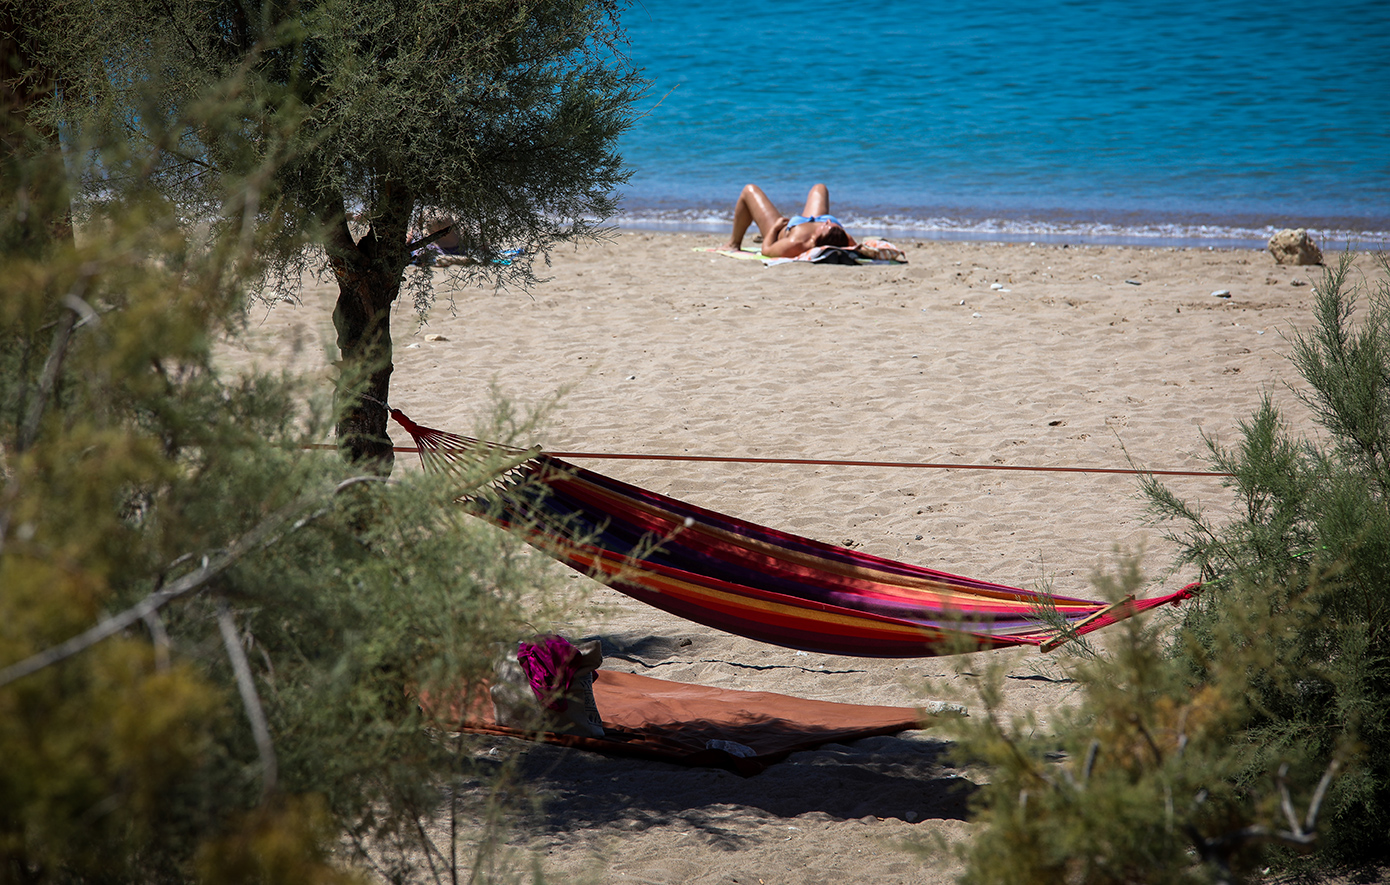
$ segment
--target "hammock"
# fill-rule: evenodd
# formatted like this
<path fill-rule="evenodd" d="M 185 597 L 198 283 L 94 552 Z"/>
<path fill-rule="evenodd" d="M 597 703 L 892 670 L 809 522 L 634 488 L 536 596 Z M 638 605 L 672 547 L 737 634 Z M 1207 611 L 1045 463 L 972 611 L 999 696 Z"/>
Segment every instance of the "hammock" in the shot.
<path fill-rule="evenodd" d="M 731 634 L 802 651 L 868 657 L 922 657 L 1032 644 L 1046 651 L 1065 641 L 1159 606 L 1192 598 L 1197 583 L 1165 596 L 1114 603 L 1032 592 L 895 561 L 764 527 L 617 481 L 540 452 L 484 442 L 420 426 L 394 408 L 391 416 L 415 439 L 425 469 L 476 483 L 479 464 L 489 466 L 488 480 L 458 499 L 477 515 L 521 534 L 527 541 L 567 565 L 631 597 L 672 614 Z"/>

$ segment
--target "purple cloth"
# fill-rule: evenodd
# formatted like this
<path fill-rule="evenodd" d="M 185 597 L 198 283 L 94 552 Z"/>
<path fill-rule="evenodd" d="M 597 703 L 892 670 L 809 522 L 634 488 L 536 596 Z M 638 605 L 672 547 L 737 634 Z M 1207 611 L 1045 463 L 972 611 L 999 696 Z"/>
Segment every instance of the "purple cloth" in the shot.
<path fill-rule="evenodd" d="M 569 692 L 578 669 L 575 662 L 579 655 L 578 651 L 569 641 L 559 636 L 551 635 L 538 638 L 537 642 L 520 642 L 518 648 L 518 662 L 527 676 L 532 690 L 538 700 L 551 710 L 562 711 L 566 702 L 565 695 Z"/>

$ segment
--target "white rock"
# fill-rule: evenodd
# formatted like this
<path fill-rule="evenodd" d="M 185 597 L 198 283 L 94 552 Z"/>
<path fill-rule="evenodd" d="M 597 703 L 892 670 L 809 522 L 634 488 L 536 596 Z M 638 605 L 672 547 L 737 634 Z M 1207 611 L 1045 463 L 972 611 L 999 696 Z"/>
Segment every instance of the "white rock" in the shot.
<path fill-rule="evenodd" d="M 1268 249 L 1278 265 L 1319 265 L 1323 263 L 1322 253 L 1317 245 L 1308 234 L 1306 229 L 1284 229 L 1273 234 L 1268 242 Z"/>

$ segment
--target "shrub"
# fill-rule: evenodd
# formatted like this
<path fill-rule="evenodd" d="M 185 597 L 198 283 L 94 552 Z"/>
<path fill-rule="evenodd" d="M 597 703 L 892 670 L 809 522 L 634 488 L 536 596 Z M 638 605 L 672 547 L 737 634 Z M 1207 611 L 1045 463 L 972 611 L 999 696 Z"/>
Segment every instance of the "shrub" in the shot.
<path fill-rule="evenodd" d="M 1252 681 L 1252 719 L 1240 735 L 1246 759 L 1237 783 L 1245 784 L 1284 761 L 1292 761 L 1306 780 L 1338 753 L 1350 753 L 1347 770 L 1331 786 L 1319 845 L 1326 858 L 1342 861 L 1382 859 L 1390 849 L 1390 287 L 1384 275 L 1373 283 L 1353 281 L 1353 257 L 1346 253 L 1317 286 L 1312 329 L 1292 334 L 1292 360 L 1308 386 L 1297 393 L 1323 431 L 1316 439 L 1294 439 L 1268 396 L 1231 449 L 1208 439 L 1213 466 L 1229 473 L 1239 509 L 1235 519 L 1219 527 L 1153 480 L 1144 487 L 1158 517 L 1171 522 L 1185 562 L 1196 566 L 1209 589 L 1183 620 L 1177 659 L 1199 680 L 1209 681 L 1211 662 L 1237 654 L 1250 639 L 1228 630 L 1233 611 L 1257 607 L 1284 621 L 1272 667 Z M 1385 255 L 1379 255 L 1380 270 L 1390 270 Z"/>
<path fill-rule="evenodd" d="M 254 241 L 235 236 L 196 242 L 176 211 L 146 189 L 113 190 L 105 207 L 82 219 L 85 237 L 61 230 L 62 181 L 36 173 L 19 151 L 5 156 L 4 179 L 22 199 L 0 206 L 0 590 L 0 881 L 33 883 L 128 882 L 351 882 L 362 878 L 351 867 L 372 866 L 391 882 L 447 878 L 461 868 L 479 882 L 518 877 L 484 827 L 498 806 L 487 787 L 497 766 L 468 743 L 430 730 L 406 693 L 413 688 L 469 682 L 490 665 L 494 644 L 546 625 L 546 607 L 537 601 L 551 566 L 517 539 L 464 515 L 451 499 L 462 490 L 414 473 L 393 485 L 355 472 L 335 454 L 305 451 L 333 426 L 323 398 L 292 378 L 262 374 L 226 377 L 213 357 L 214 343 L 242 327 L 245 280 L 256 278 Z M 120 144 L 69 145 L 76 154 L 88 147 L 114 179 L 133 180 L 168 157 Z M 24 142 L 47 170 L 58 143 L 36 136 Z M 232 99 L 206 110 L 237 115 Z M 58 206 L 35 224 L 33 206 Z"/>
<path fill-rule="evenodd" d="M 1234 449 L 1208 439 L 1213 468 L 1228 473 L 1237 504 L 1235 518 L 1220 526 L 1150 477 L 1143 485 L 1154 514 L 1181 548 L 1177 567 L 1196 566 L 1205 585 L 1202 594 L 1172 619 L 1129 620 L 1110 630 L 1106 651 L 1062 660 L 1078 687 L 1076 707 L 1056 712 L 1053 732 L 1041 734 L 1031 716 L 1004 720 L 998 664 L 978 684 L 983 713 L 954 725 L 963 759 L 987 764 L 987 784 L 975 795 L 980 827 L 970 844 L 956 847 L 966 863 L 963 881 L 971 883 L 1109 883 L 1242 881 L 1257 877 L 1288 848 L 1315 850 L 1317 866 L 1382 862 L 1390 848 L 1390 443 L 1390 265 L 1378 255 L 1379 281 L 1352 284 L 1355 266 L 1349 254 L 1327 271 L 1317 289 L 1312 331 L 1292 334 L 1292 359 L 1308 386 L 1298 393 L 1325 432 L 1316 439 L 1293 439 L 1269 396 L 1242 426 Z M 1097 576 L 1098 587 L 1115 600 L 1143 586 L 1136 562 L 1123 560 L 1117 576 Z M 1368 307 L 1358 319 L 1358 302 L 1367 289 Z"/>

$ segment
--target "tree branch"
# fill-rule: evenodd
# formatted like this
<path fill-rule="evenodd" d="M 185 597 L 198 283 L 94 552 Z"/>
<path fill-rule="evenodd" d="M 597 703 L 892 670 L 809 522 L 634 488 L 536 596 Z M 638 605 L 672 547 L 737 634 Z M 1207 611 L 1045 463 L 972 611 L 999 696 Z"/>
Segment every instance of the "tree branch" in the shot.
<path fill-rule="evenodd" d="M 234 671 L 240 695 L 250 723 L 262 765 L 262 790 L 261 799 L 263 803 L 273 795 L 277 787 L 278 769 L 276 755 L 262 706 L 255 688 L 254 679 L 237 631 L 234 617 L 224 598 L 219 597 L 217 603 L 219 628 Z"/>
<path fill-rule="evenodd" d="M 1315 830 L 1321 804 L 1330 785 L 1340 767 L 1340 759 L 1334 758 L 1330 762 L 1322 777 L 1310 803 L 1303 828 L 1307 833 Z"/>
<path fill-rule="evenodd" d="M 412 253 L 441 239 L 450 233 L 453 229 L 455 225 L 448 225 L 440 230 L 407 244 L 406 249 Z"/>
<path fill-rule="evenodd" d="M 0 671 L 0 687 L 71 657 L 142 620 L 172 600 L 199 588 L 223 572 L 255 545 L 252 536 L 259 540 L 269 533 L 269 524 L 282 522 L 284 517 L 272 518 L 236 543 L 224 554 L 212 562 L 205 557 L 200 567 L 172 584 L 166 589 L 152 593 L 135 605 L 66 641 L 43 651 Z"/>
<path fill-rule="evenodd" d="M 137 621 L 146 620 L 161 607 L 179 597 L 198 589 L 225 571 L 246 554 L 256 549 L 269 546 L 329 512 L 332 507 L 323 507 L 296 521 L 285 532 L 275 533 L 300 506 L 290 505 L 277 512 L 237 540 L 220 556 L 212 561 L 205 555 L 200 567 L 164 588 L 150 594 L 138 603 L 73 638 L 0 670 L 0 687 L 66 659 L 125 629 Z M 368 475 L 352 477 L 337 484 L 331 494 L 335 494 L 362 482 L 392 482 L 389 478 Z M 175 562 L 189 558 L 187 554 Z"/>
<path fill-rule="evenodd" d="M 66 309 L 58 324 L 51 347 L 41 374 L 38 388 L 16 439 L 16 452 L 25 452 L 37 437 L 40 422 L 49 398 L 56 383 L 73 331 L 81 325 L 97 318 L 96 313 L 81 297 L 96 269 L 89 263 L 81 269 L 78 278 L 63 299 Z M 83 321 L 78 322 L 79 315 Z"/>
<path fill-rule="evenodd" d="M 1204 837 L 1192 825 L 1188 826 L 1189 834 L 1203 859 L 1217 865 L 1223 873 L 1229 873 L 1229 859 L 1236 850 L 1247 842 L 1271 840 L 1303 850 L 1310 850 L 1317 840 L 1316 826 L 1320 807 L 1327 790 L 1340 767 L 1340 759 L 1332 758 L 1312 797 L 1304 822 L 1300 825 L 1288 789 L 1286 780 L 1288 769 L 1286 762 L 1274 778 L 1280 794 L 1281 808 L 1289 825 L 1287 831 L 1264 825 L 1253 825 L 1212 837 Z M 1207 791 L 1201 790 L 1194 801 L 1194 807 L 1205 801 Z"/>
<path fill-rule="evenodd" d="M 146 613 L 143 618 L 151 634 L 151 638 L 155 648 L 156 662 L 156 670 L 162 672 L 166 672 L 171 668 L 170 647 L 169 636 L 157 611 L 151 610 Z"/>

